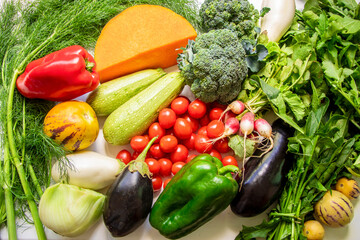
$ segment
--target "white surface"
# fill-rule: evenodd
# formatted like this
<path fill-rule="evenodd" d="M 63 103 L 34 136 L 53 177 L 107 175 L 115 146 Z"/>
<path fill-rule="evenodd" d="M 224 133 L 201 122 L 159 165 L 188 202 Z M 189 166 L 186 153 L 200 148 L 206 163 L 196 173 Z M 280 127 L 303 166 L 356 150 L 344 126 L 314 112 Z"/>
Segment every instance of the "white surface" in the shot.
<path fill-rule="evenodd" d="M 242 218 L 234 215 L 229 208 L 228 208 L 205 225 L 182 239 L 195 240 L 205 239 L 209 240 L 230 239 L 234 239 L 243 225 L 252 226 L 261 223 L 266 216 L 266 212 L 256 217 L 248 218 Z M 341 239 L 346 240 L 355 240 L 359 239 L 360 231 L 358 224 L 360 220 L 360 208 L 358 202 L 355 201 L 355 216 L 351 223 L 346 227 L 335 229 L 326 228 L 325 240 L 337 240 Z M 133 240 L 137 239 L 148 240 L 165 240 L 165 238 L 158 233 L 158 231 L 152 228 L 147 219 L 144 224 L 134 232 L 125 237 L 122 237 L 123 240 Z M 100 219 L 98 223 L 94 226 L 85 234 L 76 238 L 70 238 L 73 239 L 87 239 L 98 240 L 113 239 Z M 96 142 L 90 148 L 90 149 L 109 156 L 115 157 L 119 150 L 125 147 L 109 145 L 105 142 L 101 130 Z M 31 226 L 25 225 L 18 228 L 18 239 L 37 239 L 35 229 Z M 58 235 L 48 229 L 46 229 L 48 239 L 70 239 Z M 7 239 L 7 234 L 6 229 L 2 229 L 0 233 L 0 239 Z M 259 9 L 261 5 L 261 0 L 249 0 Z M 304 1 L 298 0 L 296 2 L 299 9 L 303 9 Z M 104 120 L 102 117 L 99 120 L 101 127 Z"/>

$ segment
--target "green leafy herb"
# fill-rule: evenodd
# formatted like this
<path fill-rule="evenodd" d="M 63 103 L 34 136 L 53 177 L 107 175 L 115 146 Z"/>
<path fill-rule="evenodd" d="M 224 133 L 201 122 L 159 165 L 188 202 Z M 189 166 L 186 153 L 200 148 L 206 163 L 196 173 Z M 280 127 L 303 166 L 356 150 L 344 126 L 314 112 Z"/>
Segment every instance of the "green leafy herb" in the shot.
<path fill-rule="evenodd" d="M 236 239 L 252 239 L 258 237 L 269 239 L 306 239 L 301 233 L 304 221 L 312 217 L 313 206 L 334 183 L 340 176 L 349 175 L 347 168 L 352 173 L 359 172 L 360 160 L 359 124 L 360 100 L 358 91 L 360 87 L 356 80 L 360 75 L 360 52 L 359 5 L 353 0 L 330 1 L 322 0 L 306 1 L 303 12 L 297 11 L 297 16 L 292 27 L 279 43 L 266 43 L 269 53 L 266 59 L 266 65 L 258 73 L 250 75 L 244 83 L 243 91 L 239 95 L 240 100 L 244 99 L 251 108 L 261 113 L 269 107 L 281 118 L 297 130 L 294 136 L 289 139 L 288 151 L 295 156 L 294 166 L 287 176 L 288 180 L 276 207 L 271 210 L 268 220 L 257 226 L 251 227 L 244 226 Z"/>
<path fill-rule="evenodd" d="M 236 134 L 232 136 L 231 136 L 228 143 L 229 147 L 234 150 L 235 155 L 240 157 L 244 156 L 244 141 L 245 141 L 244 137 L 241 136 L 237 134 Z M 250 157 L 255 152 L 257 145 L 257 141 L 252 140 L 250 139 L 246 139 L 245 145 L 246 151 L 246 157 Z"/>

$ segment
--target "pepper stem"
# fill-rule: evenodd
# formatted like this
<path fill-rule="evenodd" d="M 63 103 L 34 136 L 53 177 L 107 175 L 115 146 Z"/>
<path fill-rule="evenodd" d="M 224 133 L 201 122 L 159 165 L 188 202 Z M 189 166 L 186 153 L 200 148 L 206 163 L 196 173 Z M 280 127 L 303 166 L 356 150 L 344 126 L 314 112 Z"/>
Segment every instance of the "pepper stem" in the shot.
<path fill-rule="evenodd" d="M 230 173 L 236 173 L 240 171 L 239 168 L 233 165 L 226 165 L 228 166 L 224 166 L 219 169 L 218 172 L 221 175 L 226 175 Z"/>
<path fill-rule="evenodd" d="M 87 59 L 85 59 L 85 67 L 87 71 L 92 72 L 93 72 L 93 68 L 95 67 L 95 63 L 90 61 Z"/>

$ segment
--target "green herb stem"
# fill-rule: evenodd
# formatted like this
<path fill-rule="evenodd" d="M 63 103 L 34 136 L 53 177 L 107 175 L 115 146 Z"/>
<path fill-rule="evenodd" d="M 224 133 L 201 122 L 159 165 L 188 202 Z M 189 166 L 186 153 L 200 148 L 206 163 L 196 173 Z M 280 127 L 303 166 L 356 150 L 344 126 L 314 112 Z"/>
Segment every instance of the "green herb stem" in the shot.
<path fill-rule="evenodd" d="M 7 143 L 8 142 L 5 142 L 4 151 L 4 175 L 5 175 L 2 182 L 2 188 L 4 189 L 5 199 L 6 214 L 7 222 L 7 226 L 8 236 L 9 240 L 16 240 L 17 238 L 16 226 L 15 211 L 13 195 L 11 191 L 11 162 L 9 154 L 9 147 Z"/>
<path fill-rule="evenodd" d="M 29 207 L 34 223 L 38 238 L 38 239 L 42 240 L 47 238 L 46 237 L 42 223 L 40 219 L 36 202 L 34 200 L 31 189 L 27 180 L 25 171 L 22 163 L 17 152 L 13 129 L 13 117 L 12 115 L 14 94 L 15 90 L 16 80 L 20 72 L 17 68 L 14 72 L 10 85 L 8 98 L 7 105 L 7 133 L 8 141 L 10 152 L 11 157 L 17 170 L 21 184 L 23 188 Z"/>

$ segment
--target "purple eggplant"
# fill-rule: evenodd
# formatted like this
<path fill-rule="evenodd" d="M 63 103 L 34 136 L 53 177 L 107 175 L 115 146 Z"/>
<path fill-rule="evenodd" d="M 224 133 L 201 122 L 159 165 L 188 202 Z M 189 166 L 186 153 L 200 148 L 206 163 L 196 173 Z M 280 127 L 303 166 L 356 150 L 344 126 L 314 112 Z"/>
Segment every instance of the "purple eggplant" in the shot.
<path fill-rule="evenodd" d="M 274 136 L 274 144 L 273 149 L 261 157 L 251 157 L 245 164 L 245 170 L 243 183 L 239 192 L 230 204 L 232 212 L 243 217 L 250 217 L 255 216 L 265 211 L 271 204 L 275 202 L 281 192 L 288 172 L 292 164 L 291 155 L 287 153 L 288 145 L 288 138 L 292 136 L 294 131 L 286 125 L 285 125 L 280 118 L 273 123 L 272 128 Z M 253 156 L 259 156 L 263 152 L 260 150 L 256 150 Z M 241 178 L 238 180 L 239 184 L 242 180 Z"/>
<path fill-rule="evenodd" d="M 156 140 L 155 136 L 149 143 L 140 155 L 134 160 L 129 163 L 124 170 L 116 179 L 114 183 L 110 187 L 107 193 L 107 198 L 103 215 L 104 222 L 107 228 L 113 237 L 120 237 L 128 235 L 142 225 L 147 217 L 151 210 L 153 199 L 153 189 L 150 170 L 145 162 L 144 162 L 147 152 L 152 144 Z"/>

